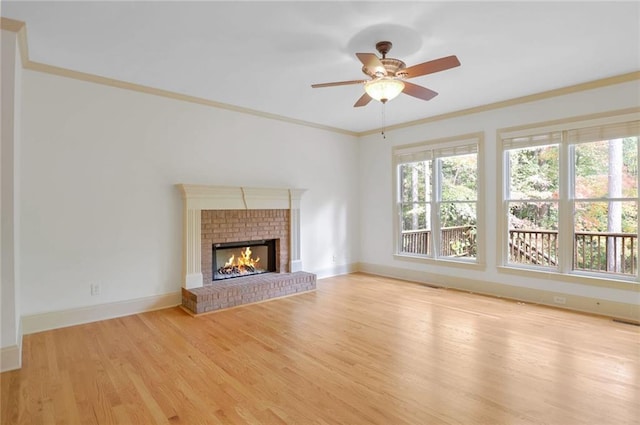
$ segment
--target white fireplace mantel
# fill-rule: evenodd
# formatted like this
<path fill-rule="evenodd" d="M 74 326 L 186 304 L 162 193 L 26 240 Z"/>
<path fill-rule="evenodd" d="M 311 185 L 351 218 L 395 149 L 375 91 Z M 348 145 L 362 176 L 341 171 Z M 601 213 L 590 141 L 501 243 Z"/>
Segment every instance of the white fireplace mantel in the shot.
<path fill-rule="evenodd" d="M 300 257 L 300 199 L 306 189 L 278 188 L 256 188 L 177 184 L 183 193 L 184 206 L 183 227 L 184 231 L 183 240 L 183 288 L 190 289 L 203 286 L 203 277 L 201 269 L 201 210 L 234 210 L 269 209 L 290 209 L 290 258 L 289 271 L 294 272 L 302 270 L 302 263 Z"/>

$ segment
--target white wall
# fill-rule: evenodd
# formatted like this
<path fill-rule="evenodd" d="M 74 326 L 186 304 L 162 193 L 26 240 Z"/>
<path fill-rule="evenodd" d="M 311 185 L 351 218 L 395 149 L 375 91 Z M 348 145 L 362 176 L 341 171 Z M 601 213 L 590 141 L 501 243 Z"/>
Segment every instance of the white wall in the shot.
<path fill-rule="evenodd" d="M 499 285 L 521 288 L 523 296 L 531 298 L 530 288 L 636 305 L 640 300 L 636 291 L 509 275 L 498 272 L 494 241 L 485 239 L 486 269 L 479 271 L 402 261 L 393 259 L 391 146 L 480 131 L 485 133 L 486 188 L 496 188 L 496 129 L 500 128 L 637 106 L 639 83 L 627 83 L 387 132 L 387 140 L 375 135 L 358 138 L 266 118 L 169 99 L 31 71 L 24 71 L 21 179 L 21 304 L 23 317 L 179 292 L 181 280 L 182 201 L 176 183 L 221 185 L 307 188 L 301 208 L 301 252 L 304 269 L 325 276 L 346 272 L 358 263 L 366 270 L 412 278 L 419 275 L 487 282 L 493 291 Z M 495 217 L 487 215 L 486 235 L 496 235 Z M 486 201 L 489 210 L 496 206 L 495 190 L 488 190 Z M 90 284 L 101 284 L 101 295 L 90 295 Z"/>
<path fill-rule="evenodd" d="M 26 70 L 24 74 L 22 181 L 22 311 L 25 316 L 177 292 L 181 286 L 182 199 L 175 183 L 260 187 L 288 187 L 308 189 L 301 202 L 301 254 L 304 270 L 326 275 L 334 274 L 358 258 L 358 143 L 355 137 L 264 118 Z M 101 284 L 101 295 L 90 296 L 91 283 Z"/>
<path fill-rule="evenodd" d="M 486 292 L 500 295 L 501 291 L 488 283 L 519 287 L 521 291 L 509 292 L 525 299 L 531 298 L 531 293 L 522 289 L 537 289 L 606 301 L 629 303 L 629 315 L 637 315 L 640 298 L 637 286 L 628 290 L 596 285 L 587 285 L 550 279 L 539 279 L 500 273 L 497 267 L 499 259 L 496 253 L 495 237 L 498 233 L 495 211 L 497 203 L 496 194 L 497 181 L 500 171 L 496 168 L 497 150 L 496 131 L 501 128 L 524 125 L 582 115 L 640 106 L 640 83 L 635 81 L 508 107 L 410 127 L 387 132 L 386 141 L 378 134 L 361 137 L 360 185 L 368 190 L 360 190 L 361 218 L 361 241 L 360 250 L 363 269 L 401 277 L 433 276 L 440 284 L 455 287 L 461 278 L 487 283 Z M 487 237 L 480 248 L 486 251 L 486 269 L 481 271 L 457 267 L 445 266 L 393 259 L 393 215 L 391 146 L 412 143 L 465 134 L 484 131 L 485 139 L 485 173 L 486 219 L 484 223 Z"/>
<path fill-rule="evenodd" d="M 0 288 L 0 315 L 1 325 L 0 352 L 0 370 L 4 371 L 19 368 L 21 363 L 21 343 L 20 278 L 20 170 L 20 138 L 21 82 L 22 69 L 16 33 L 2 30 L 0 38 L 2 58 L 1 87 L 1 114 L 0 181 L 1 192 L 0 201 L 1 208 L 0 221 L 0 251 L 1 255 L 0 268 L 1 283 Z"/>

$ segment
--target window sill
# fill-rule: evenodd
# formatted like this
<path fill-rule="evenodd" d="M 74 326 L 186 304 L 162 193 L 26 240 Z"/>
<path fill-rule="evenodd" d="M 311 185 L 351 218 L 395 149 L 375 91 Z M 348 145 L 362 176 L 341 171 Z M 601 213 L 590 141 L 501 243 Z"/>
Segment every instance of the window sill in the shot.
<path fill-rule="evenodd" d="M 435 258 L 417 255 L 403 254 L 394 254 L 393 256 L 394 260 L 405 261 L 426 264 L 467 269 L 476 270 L 485 270 L 485 265 L 475 260 L 469 260 L 441 258 Z"/>
<path fill-rule="evenodd" d="M 497 266 L 499 272 L 503 273 L 548 280 L 603 287 L 615 289 L 640 291 L 640 283 L 636 280 L 620 280 L 596 276 L 573 274 L 566 274 L 549 270 L 538 270 L 527 268 L 523 268 L 511 266 Z"/>

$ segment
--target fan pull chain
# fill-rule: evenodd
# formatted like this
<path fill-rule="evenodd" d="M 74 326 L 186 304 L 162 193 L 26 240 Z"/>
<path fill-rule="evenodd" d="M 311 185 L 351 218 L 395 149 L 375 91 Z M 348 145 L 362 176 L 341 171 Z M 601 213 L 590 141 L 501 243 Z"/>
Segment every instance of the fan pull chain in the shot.
<path fill-rule="evenodd" d="M 382 125 L 381 134 L 384 140 L 385 138 L 386 140 L 385 128 L 386 130 L 386 122 L 385 103 L 382 103 L 381 115 Z"/>

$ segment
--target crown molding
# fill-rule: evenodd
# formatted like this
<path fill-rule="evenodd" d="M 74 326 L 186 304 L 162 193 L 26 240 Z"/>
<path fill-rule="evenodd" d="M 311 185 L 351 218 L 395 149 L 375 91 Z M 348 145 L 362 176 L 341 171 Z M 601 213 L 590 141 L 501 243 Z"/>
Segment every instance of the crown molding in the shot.
<path fill-rule="evenodd" d="M 41 72 L 64 77 L 108 86 L 168 98 L 175 100 L 207 106 L 219 109 L 223 109 L 268 119 L 275 120 L 317 129 L 354 136 L 358 136 L 358 133 L 334 127 L 328 126 L 275 114 L 234 105 L 215 101 L 190 95 L 183 94 L 148 86 L 128 82 L 77 71 L 28 60 L 25 65 L 23 61 L 24 68 L 29 70 Z"/>
<path fill-rule="evenodd" d="M 23 68 L 29 63 L 29 57 L 27 40 L 26 31 L 26 25 L 24 22 L 3 17 L 1 17 L 0 22 L 0 29 L 16 33 L 19 51 Z"/>
<path fill-rule="evenodd" d="M 0 24 L 1 29 L 17 33 L 20 49 L 23 68 L 30 70 L 118 88 L 172 99 L 241 113 L 303 126 L 353 136 L 359 136 L 356 132 L 297 119 L 275 114 L 193 96 L 156 88 L 105 77 L 32 61 L 29 58 L 26 31 L 26 26 L 24 22 L 2 17 Z"/>
<path fill-rule="evenodd" d="M 109 86 L 206 106 L 233 111 L 246 114 L 332 132 L 352 136 L 361 137 L 379 133 L 384 130 L 381 128 L 357 132 L 296 119 L 280 115 L 224 103 L 189 95 L 137 84 L 31 61 L 29 57 L 25 22 L 2 17 L 0 24 L 1 29 L 17 33 L 23 68 L 31 70 Z M 530 95 L 523 96 L 433 116 L 385 127 L 385 132 L 401 129 L 434 122 L 498 109 L 588 90 L 634 81 L 640 79 L 640 70 L 628 73 L 550 90 Z"/>
<path fill-rule="evenodd" d="M 400 124 L 384 127 L 385 132 L 434 122 L 503 108 L 565 95 L 628 82 L 640 80 L 640 70 L 628 73 L 577 84 L 550 90 L 538 93 L 505 100 L 443 114 L 433 116 Z M 358 133 L 358 136 L 364 136 L 379 133 L 384 129 L 381 128 Z"/>
<path fill-rule="evenodd" d="M 4 17 L 0 17 L 0 29 L 5 30 L 13 32 L 17 32 L 23 29 L 26 25 L 24 22 Z"/>

